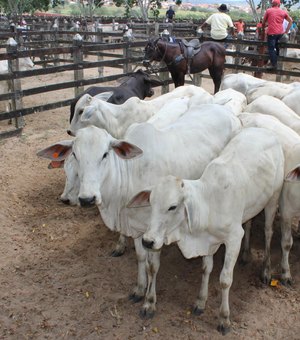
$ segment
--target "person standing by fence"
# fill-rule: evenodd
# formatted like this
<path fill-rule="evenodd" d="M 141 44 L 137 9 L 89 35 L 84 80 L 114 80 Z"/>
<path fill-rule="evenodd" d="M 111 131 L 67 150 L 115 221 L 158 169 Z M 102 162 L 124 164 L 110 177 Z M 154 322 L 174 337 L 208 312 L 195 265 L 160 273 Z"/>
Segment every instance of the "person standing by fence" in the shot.
<path fill-rule="evenodd" d="M 220 41 L 224 41 L 228 36 L 229 38 L 228 32 L 228 28 L 232 37 L 234 34 L 234 26 L 231 17 L 226 13 L 229 12 L 229 11 L 226 5 L 227 4 L 221 4 L 218 8 L 219 13 L 215 13 L 208 17 L 205 21 L 200 27 L 200 29 L 207 25 L 211 25 L 211 36 L 213 40 Z"/>
<path fill-rule="evenodd" d="M 292 24 L 292 20 L 288 13 L 280 8 L 280 0 L 272 0 L 272 7 L 267 9 L 264 16 L 262 24 L 262 28 L 264 29 L 267 23 L 268 26 L 267 37 L 268 50 L 270 61 L 270 65 L 267 66 L 268 69 L 277 69 L 277 58 L 279 54 L 279 48 L 278 44 L 283 35 L 288 33 Z M 283 22 L 285 18 L 288 22 L 288 24 L 284 32 L 283 27 Z"/>
<path fill-rule="evenodd" d="M 245 26 L 246 26 L 244 21 L 241 18 L 236 22 L 234 24 L 238 38 L 243 38 L 244 36 Z"/>
<path fill-rule="evenodd" d="M 172 23 L 174 18 L 175 18 L 175 12 L 172 7 L 171 5 L 168 10 L 166 12 L 166 21 L 170 23 Z"/>

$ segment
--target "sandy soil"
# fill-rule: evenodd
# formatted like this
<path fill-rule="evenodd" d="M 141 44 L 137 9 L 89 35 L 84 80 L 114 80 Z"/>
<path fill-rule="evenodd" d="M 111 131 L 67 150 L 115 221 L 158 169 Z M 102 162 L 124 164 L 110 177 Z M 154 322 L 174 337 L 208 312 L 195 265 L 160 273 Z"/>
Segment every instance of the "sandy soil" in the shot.
<path fill-rule="evenodd" d="M 0 252 L 0 339 L 210 339 L 224 338 L 217 332 L 218 311 L 221 299 L 218 280 L 222 264 L 223 248 L 215 255 L 215 264 L 210 282 L 208 303 L 205 313 L 198 317 L 191 315 L 191 308 L 200 287 L 201 271 L 201 259 L 185 260 L 175 245 L 163 248 L 157 286 L 157 312 L 152 320 L 144 320 L 139 317 L 140 303 L 134 304 L 128 300 L 128 295 L 135 283 L 137 271 L 135 254 L 132 241 L 123 257 L 111 258 L 110 253 L 118 236 L 107 229 L 102 222 L 97 209 L 87 209 L 65 206 L 58 199 L 65 183 L 63 170 L 47 170 L 47 160 L 37 158 L 36 152 L 56 141 L 68 138 L 65 131 L 68 126 L 68 107 L 27 116 L 23 135 L 5 140 L 0 142 L 0 184 L 2 193 L 0 197 L 0 223 L 1 227 Z M 253 256 L 252 262 L 245 266 L 236 264 L 233 284 L 230 295 L 232 330 L 226 339 L 300 339 L 300 241 L 295 239 L 290 259 L 294 283 L 292 287 L 276 286 L 264 286 L 259 279 L 262 262 L 264 241 L 262 217 L 256 219 L 252 232 Z M 274 276 L 279 272 L 280 252 L 280 229 L 277 219 L 272 244 L 272 259 Z M 32 87 L 33 82 L 40 85 L 57 81 L 56 74 L 24 81 L 24 86 Z M 35 105 L 42 97 L 25 98 L 28 105 Z M 55 101 L 58 94 L 50 93 L 41 99 Z M 203 87 L 212 92 L 212 84 L 210 80 L 204 80 Z M 71 92 L 66 90 L 58 96 L 68 98 Z M 70 75 L 66 74 L 64 78 L 69 79 Z"/>

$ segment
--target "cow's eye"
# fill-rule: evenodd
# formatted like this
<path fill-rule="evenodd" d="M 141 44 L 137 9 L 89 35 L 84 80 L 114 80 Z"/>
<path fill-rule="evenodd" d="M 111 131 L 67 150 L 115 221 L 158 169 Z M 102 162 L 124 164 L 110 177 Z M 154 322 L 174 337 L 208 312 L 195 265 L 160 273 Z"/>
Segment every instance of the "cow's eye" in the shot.
<path fill-rule="evenodd" d="M 72 152 L 73 157 L 77 160 L 77 158 L 74 152 Z"/>
<path fill-rule="evenodd" d="M 171 206 L 170 206 L 168 210 L 169 211 L 171 211 L 176 210 L 177 206 L 175 205 Z"/>
<path fill-rule="evenodd" d="M 79 110 L 78 115 L 82 115 L 83 114 L 83 110 Z"/>
<path fill-rule="evenodd" d="M 106 152 L 103 154 L 103 158 L 102 159 L 106 158 L 108 156 L 108 152 Z"/>

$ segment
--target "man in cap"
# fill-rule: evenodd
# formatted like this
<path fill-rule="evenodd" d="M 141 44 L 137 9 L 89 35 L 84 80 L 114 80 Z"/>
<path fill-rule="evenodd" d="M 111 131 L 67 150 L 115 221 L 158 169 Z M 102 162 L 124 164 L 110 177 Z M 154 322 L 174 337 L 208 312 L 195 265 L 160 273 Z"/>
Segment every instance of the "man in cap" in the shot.
<path fill-rule="evenodd" d="M 228 36 L 228 27 L 232 36 L 234 35 L 234 26 L 231 17 L 226 13 L 229 12 L 229 11 L 226 5 L 227 4 L 221 4 L 218 8 L 219 13 L 215 13 L 208 17 L 205 21 L 200 27 L 200 29 L 207 25 L 211 26 L 211 38 L 217 41 L 224 41 Z"/>
<path fill-rule="evenodd" d="M 280 0 L 272 0 L 272 7 L 267 9 L 264 16 L 262 24 L 262 28 L 264 29 L 267 23 L 268 27 L 267 32 L 267 38 L 268 50 L 270 61 L 270 65 L 266 68 L 271 69 L 276 69 L 277 65 L 277 58 L 279 54 L 279 50 L 278 43 L 280 39 L 281 39 L 283 35 L 288 33 L 292 24 L 292 20 L 286 11 L 280 8 Z M 288 24 L 286 27 L 285 32 L 283 28 L 283 23 L 284 19 L 287 20 Z"/>

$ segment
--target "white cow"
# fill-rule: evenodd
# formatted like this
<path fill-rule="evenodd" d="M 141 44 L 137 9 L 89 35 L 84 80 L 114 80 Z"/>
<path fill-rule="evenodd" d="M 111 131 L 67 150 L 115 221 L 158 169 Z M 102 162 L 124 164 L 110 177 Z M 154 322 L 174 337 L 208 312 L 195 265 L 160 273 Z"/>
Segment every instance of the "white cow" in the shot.
<path fill-rule="evenodd" d="M 299 134 L 300 134 L 300 117 L 283 102 L 281 100 L 271 96 L 266 95 L 262 95 L 251 103 L 245 108 L 245 112 L 254 113 L 261 113 L 273 116 L 280 120 L 284 124 L 288 126 Z"/>
<path fill-rule="evenodd" d="M 33 64 L 32 60 L 28 57 L 24 58 L 19 58 L 19 69 L 20 71 L 24 71 L 32 69 L 34 66 L 34 62 Z M 4 94 L 9 93 L 10 89 L 10 82 L 7 80 L 2 80 L 4 81 L 0 81 L 0 94 Z M 1 60 L 0 63 L 0 74 L 7 74 L 8 72 L 8 61 L 6 60 Z M 9 103 L 7 100 L 5 103 L 1 105 L 1 110 L 9 112 L 8 111 L 10 110 Z"/>
<path fill-rule="evenodd" d="M 212 96 L 205 91 L 201 91 L 201 88 L 196 95 L 189 97 L 185 96 L 185 97 L 174 98 L 166 102 L 159 111 L 149 118 L 147 122 L 159 129 L 165 127 L 175 121 L 191 107 L 200 105 L 201 104 L 212 101 Z M 79 204 L 78 197 L 80 184 L 76 162 L 73 155 L 69 154 L 66 158 L 60 161 L 56 160 L 50 163 L 49 168 L 54 168 L 63 167 L 66 175 L 65 187 L 60 197 L 61 201 L 66 204 L 73 205 Z M 112 253 L 112 256 L 120 256 L 125 252 L 126 246 L 126 237 L 121 235 Z M 60 154 L 61 148 L 61 143 L 57 143 L 42 151 L 45 154 L 52 155 L 56 155 Z M 101 128 L 104 124 L 107 128 L 114 138 L 115 131 L 109 124 L 105 124 L 98 120 L 90 117 L 90 119 L 86 118 L 86 122 L 88 122 L 92 125 L 92 121 Z M 107 93 L 101 93 L 98 97 L 103 99 L 111 95 Z M 72 145 L 72 141 L 63 141 L 63 145 Z M 127 129 L 134 128 L 137 123 L 134 123 Z M 189 89 L 196 89 L 193 86 Z"/>
<path fill-rule="evenodd" d="M 107 131 L 91 126 L 78 130 L 72 148 L 65 146 L 65 153 L 73 152 L 77 164 L 80 183 L 79 198 L 81 206 L 90 205 L 96 203 L 100 211 L 104 223 L 109 229 L 134 238 L 138 261 L 138 277 L 137 284 L 131 296 L 134 301 L 139 301 L 146 294 L 145 302 L 143 306 L 142 313 L 147 316 L 151 315 L 155 312 L 156 296 L 156 277 L 159 266 L 159 252 L 149 254 L 142 246 L 142 235 L 148 226 L 150 209 L 146 208 L 135 210 L 126 208 L 129 199 L 146 185 L 152 185 L 162 176 L 170 174 L 193 179 L 199 178 L 208 163 L 219 154 L 231 138 L 241 127 L 240 120 L 225 108 L 215 104 L 205 104 L 191 109 L 174 123 L 160 130 L 148 123 L 142 123 L 137 125 L 126 134 L 123 141 L 113 138 Z M 58 156 L 63 157 L 63 150 Z M 139 156 L 142 149 L 143 155 Z M 52 159 L 48 152 L 48 157 Z M 42 151 L 39 155 L 43 155 Z"/>
<path fill-rule="evenodd" d="M 98 99 L 97 96 L 92 97 L 87 94 L 82 96 L 78 101 L 75 107 L 75 112 L 68 133 L 74 136 L 77 130 L 88 125 L 94 125 L 106 129 L 111 134 L 117 138 L 122 138 L 124 135 L 128 127 L 133 123 L 139 123 L 147 120 L 163 107 L 166 103 L 175 98 L 187 96 L 198 96 L 207 98 L 207 102 L 212 101 L 212 96 L 206 91 L 200 87 L 192 85 L 178 87 L 168 93 L 150 100 L 142 100 L 136 97 L 129 98 L 126 102 L 120 105 L 111 104 Z"/>
<path fill-rule="evenodd" d="M 267 95 L 280 99 L 292 92 L 294 90 L 294 86 L 289 85 L 291 84 L 286 84 L 278 82 L 279 83 L 273 82 L 266 82 L 253 87 L 255 88 L 251 87 L 247 90 L 245 96 L 246 94 L 248 104 L 255 100 L 263 95 Z"/>
<path fill-rule="evenodd" d="M 289 263 L 289 253 L 293 243 L 291 231 L 292 229 L 292 222 L 294 218 L 300 218 L 300 182 L 297 183 L 286 180 L 285 179 L 282 191 L 279 204 L 282 237 L 281 241 L 282 253 L 282 276 L 281 278 L 283 283 L 291 283 L 292 279 Z M 296 132 L 280 122 L 278 119 L 268 115 L 251 113 L 251 114 L 244 113 L 239 116 L 244 127 L 258 127 L 265 128 L 274 132 L 276 135 L 282 146 L 285 158 L 285 175 L 287 179 L 290 175 L 291 171 L 298 167 L 300 163 L 300 137 Z M 250 251 L 249 244 L 246 244 L 246 253 Z M 249 256 L 245 253 L 245 257 Z M 251 230 L 247 230 L 248 233 Z"/>
<path fill-rule="evenodd" d="M 286 57 L 293 58 L 295 58 L 300 59 L 300 49 L 296 49 L 288 48 L 287 50 Z M 287 70 L 298 70 L 300 69 L 300 65 L 299 63 L 291 62 L 284 62 L 284 69 Z"/>
<path fill-rule="evenodd" d="M 266 245 L 264 274 L 268 274 L 270 267 L 270 246 L 272 231 L 272 226 L 283 181 L 284 171 L 284 158 L 281 146 L 274 133 L 264 129 L 250 128 L 243 130 L 232 139 L 224 149 L 219 157 L 212 161 L 207 167 L 199 180 L 182 180 L 173 176 L 164 177 L 157 185 L 136 195 L 129 203 L 129 207 L 137 207 L 151 204 L 152 210 L 149 226 L 143 237 L 144 246 L 154 250 L 159 250 L 165 244 L 176 242 L 184 256 L 188 259 L 199 256 L 204 256 L 202 284 L 194 311 L 199 314 L 204 310 L 207 298 L 209 277 L 213 266 L 213 256 L 221 244 L 225 244 L 226 249 L 224 263 L 220 278 L 220 283 L 222 291 L 222 301 L 220 309 L 218 330 L 225 335 L 230 329 L 229 292 L 233 279 L 233 270 L 238 257 L 244 232 L 242 224 L 255 216 L 264 208 L 266 218 L 265 227 Z"/>
<path fill-rule="evenodd" d="M 300 116 L 300 87 L 298 90 L 297 88 L 293 90 L 293 91 L 282 98 L 282 102 L 284 103 L 291 109 L 299 116 Z"/>
<path fill-rule="evenodd" d="M 247 100 L 245 96 L 245 95 L 240 92 L 230 88 L 224 90 L 222 90 L 213 95 L 213 103 L 222 105 L 226 107 L 232 111 L 235 115 L 239 115 L 244 110 L 247 105 Z"/>
<path fill-rule="evenodd" d="M 221 83 L 220 90 L 224 90 L 230 88 L 245 94 L 250 87 L 255 86 L 256 86 L 265 82 L 267 82 L 265 80 L 257 78 L 247 74 L 243 73 L 238 73 L 236 74 L 229 74 L 225 75 Z"/>
<path fill-rule="evenodd" d="M 151 115 L 151 117 L 146 121 L 157 128 L 162 128 L 174 122 L 190 108 L 202 104 L 211 102 L 214 98 L 203 89 L 188 85 L 185 91 L 189 96 L 176 97 L 176 93 L 179 95 L 184 90 L 173 92 L 174 98 L 163 96 L 167 101 Z M 113 137 L 118 138 L 123 137 L 125 133 L 125 127 L 128 126 L 131 128 L 139 123 L 129 123 L 133 122 L 134 116 L 132 111 L 122 112 L 121 119 L 118 120 L 109 115 L 105 117 L 97 111 L 91 110 L 87 110 L 81 114 L 80 121 L 84 121 L 84 125 L 93 125 L 101 128 L 105 128 Z M 76 165 L 73 160 L 73 156 L 69 155 L 65 162 L 65 166 L 62 161 L 60 167 L 64 166 L 64 169 L 66 174 L 66 181 L 64 190 L 61 196 L 62 201 L 67 204 L 74 205 L 78 204 L 79 181 L 77 174 Z M 139 118 L 135 117 L 137 121 L 142 121 L 143 116 L 147 118 L 149 111 L 139 109 Z M 107 93 L 103 93 L 99 95 L 102 99 L 111 96 Z M 140 101 L 144 107 L 145 101 Z M 112 119 L 116 124 L 111 124 Z M 103 102 L 100 106 L 104 106 Z M 110 108 L 113 104 L 109 104 Z"/>
<path fill-rule="evenodd" d="M 254 77 L 250 75 L 242 73 L 236 74 L 229 74 L 224 77 L 220 86 L 220 90 L 231 88 L 244 94 L 247 96 L 248 103 L 252 102 L 253 100 L 261 95 L 271 95 L 280 98 L 287 94 L 294 89 L 299 88 L 300 84 L 299 82 L 294 82 L 290 84 L 286 84 L 272 81 L 268 81 Z"/>

